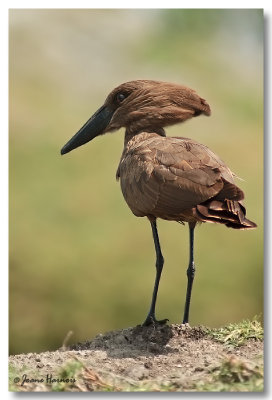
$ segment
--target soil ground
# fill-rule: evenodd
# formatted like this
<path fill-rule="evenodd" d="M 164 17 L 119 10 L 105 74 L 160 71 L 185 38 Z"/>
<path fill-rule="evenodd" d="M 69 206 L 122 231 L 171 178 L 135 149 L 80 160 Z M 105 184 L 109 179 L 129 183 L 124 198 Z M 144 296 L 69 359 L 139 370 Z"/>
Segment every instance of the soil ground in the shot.
<path fill-rule="evenodd" d="M 229 346 L 216 340 L 209 335 L 206 328 L 180 325 L 162 325 L 145 327 L 139 326 L 98 335 L 92 340 L 62 348 L 54 352 L 32 353 L 9 356 L 10 368 L 10 390 L 19 391 L 124 391 L 262 391 L 262 374 L 261 369 L 263 362 L 263 342 L 250 339 L 240 346 Z"/>

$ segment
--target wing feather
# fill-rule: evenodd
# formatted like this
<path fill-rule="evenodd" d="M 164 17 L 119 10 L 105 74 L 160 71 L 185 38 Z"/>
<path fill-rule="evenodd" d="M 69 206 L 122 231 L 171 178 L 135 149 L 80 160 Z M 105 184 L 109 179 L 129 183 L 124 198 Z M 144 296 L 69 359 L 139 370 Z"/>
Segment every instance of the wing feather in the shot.
<path fill-rule="evenodd" d="M 233 174 L 225 164 L 208 148 L 190 139 L 154 136 L 155 134 L 132 147 L 122 156 L 118 171 L 121 181 L 121 187 L 126 201 L 134 214 L 138 216 L 152 215 L 156 216 L 165 215 L 176 215 L 214 197 L 219 201 L 222 197 L 236 200 L 242 198 L 242 191 L 233 184 Z"/>

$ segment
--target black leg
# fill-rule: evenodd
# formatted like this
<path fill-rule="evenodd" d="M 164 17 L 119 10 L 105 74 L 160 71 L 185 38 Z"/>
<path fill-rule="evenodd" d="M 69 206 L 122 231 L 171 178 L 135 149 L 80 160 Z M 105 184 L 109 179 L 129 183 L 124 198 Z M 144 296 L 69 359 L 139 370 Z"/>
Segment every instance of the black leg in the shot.
<path fill-rule="evenodd" d="M 157 296 L 158 289 L 160 280 L 161 274 L 163 268 L 164 260 L 161 250 L 160 246 L 159 239 L 156 222 L 156 218 L 155 220 L 150 220 L 153 236 L 155 246 L 156 256 L 156 276 L 155 281 L 152 298 L 150 309 L 146 319 L 143 324 L 144 326 L 152 324 L 158 323 L 162 324 L 167 322 L 168 320 L 167 319 L 159 321 L 155 319 L 155 308 Z"/>
<path fill-rule="evenodd" d="M 194 253 L 194 233 L 195 223 L 193 224 L 189 224 L 190 238 L 190 250 L 189 265 L 187 271 L 187 279 L 188 277 L 187 288 L 186 299 L 184 312 L 183 323 L 184 324 L 189 322 L 189 313 L 191 297 L 192 288 L 195 274 Z"/>

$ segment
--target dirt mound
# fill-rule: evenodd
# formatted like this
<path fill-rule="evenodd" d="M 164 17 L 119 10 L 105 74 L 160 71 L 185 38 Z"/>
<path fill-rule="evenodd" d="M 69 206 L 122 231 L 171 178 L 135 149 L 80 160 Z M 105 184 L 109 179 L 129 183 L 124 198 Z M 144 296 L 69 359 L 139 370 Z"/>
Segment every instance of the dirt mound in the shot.
<path fill-rule="evenodd" d="M 92 340 L 70 346 L 70 350 L 101 350 L 106 351 L 109 357 L 120 358 L 146 356 L 154 354 L 166 354 L 170 352 L 178 351 L 178 347 L 182 347 L 189 341 L 187 339 L 198 340 L 208 335 L 201 327 L 190 328 L 180 325 L 161 325 L 144 327 L 140 325 L 134 328 L 130 328 L 122 330 L 99 335 Z"/>
<path fill-rule="evenodd" d="M 180 390 L 197 390 L 202 383 L 207 386 L 214 381 L 215 372 L 221 370 L 222 363 L 232 359 L 236 368 L 241 369 L 239 377 L 246 369 L 253 370 L 262 359 L 263 345 L 261 341 L 248 340 L 245 345 L 238 347 L 229 347 L 212 339 L 205 328 L 180 325 L 162 325 L 145 327 L 139 326 L 98 335 L 93 340 L 80 343 L 52 352 L 22 354 L 10 357 L 10 364 L 13 369 L 11 378 L 15 384 L 11 390 L 45 391 L 56 390 L 83 391 L 92 390 Z"/>

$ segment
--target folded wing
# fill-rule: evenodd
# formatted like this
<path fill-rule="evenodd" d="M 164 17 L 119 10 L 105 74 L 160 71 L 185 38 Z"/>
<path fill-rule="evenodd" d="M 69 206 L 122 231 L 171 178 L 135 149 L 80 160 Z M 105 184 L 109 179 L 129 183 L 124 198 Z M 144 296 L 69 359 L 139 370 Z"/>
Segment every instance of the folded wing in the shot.
<path fill-rule="evenodd" d="M 171 219 L 183 221 L 194 219 L 199 221 L 216 222 L 240 225 L 245 221 L 245 208 L 239 203 L 244 197 L 243 191 L 234 184 L 233 175 L 227 166 L 207 147 L 190 139 L 167 137 L 162 139 L 153 136 L 130 150 L 121 161 L 119 168 L 119 174 L 121 178 L 121 185 L 124 196 L 133 213 L 138 216 L 151 216 L 167 219 Z"/>

